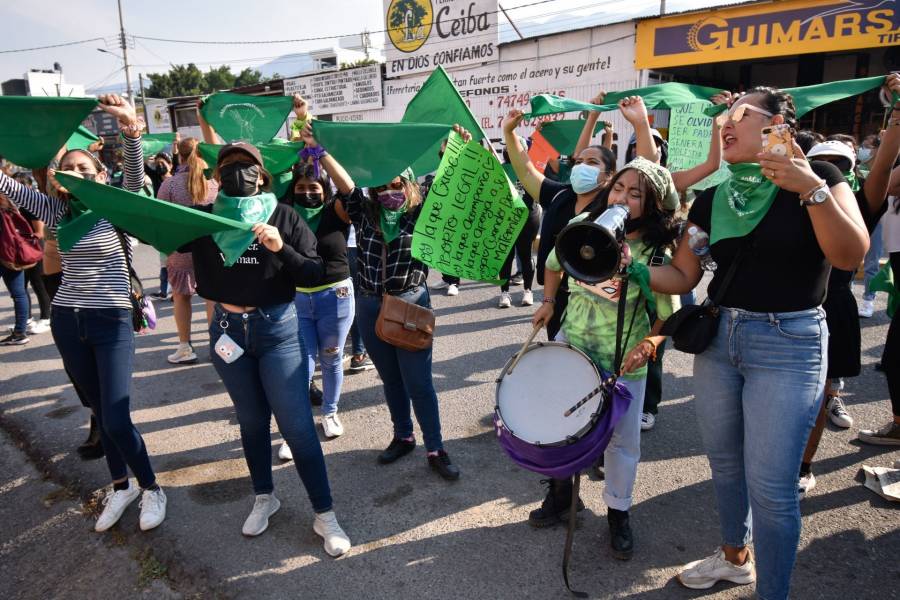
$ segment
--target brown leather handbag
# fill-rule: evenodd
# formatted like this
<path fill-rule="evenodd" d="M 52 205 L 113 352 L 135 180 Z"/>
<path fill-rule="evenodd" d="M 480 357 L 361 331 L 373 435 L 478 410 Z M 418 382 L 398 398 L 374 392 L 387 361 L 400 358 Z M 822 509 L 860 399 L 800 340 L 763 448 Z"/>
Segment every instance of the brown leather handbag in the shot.
<path fill-rule="evenodd" d="M 384 290 L 381 307 L 376 321 L 375 330 L 377 336 L 385 342 L 402 349 L 413 352 L 430 348 L 432 344 L 433 335 L 435 324 L 435 317 L 432 310 L 406 301 L 398 297 L 389 294 L 386 287 L 387 279 L 386 267 L 387 257 L 386 251 L 387 243 L 383 239 L 382 244 L 382 285 Z"/>

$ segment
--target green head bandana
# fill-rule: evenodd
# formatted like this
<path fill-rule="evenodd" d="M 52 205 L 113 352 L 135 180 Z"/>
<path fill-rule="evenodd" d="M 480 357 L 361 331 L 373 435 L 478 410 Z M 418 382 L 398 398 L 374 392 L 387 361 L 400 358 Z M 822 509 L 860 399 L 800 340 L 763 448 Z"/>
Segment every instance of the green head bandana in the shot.
<path fill-rule="evenodd" d="M 680 206 L 679 197 L 670 173 L 667 169 L 649 160 L 642 157 L 638 157 L 624 166 L 620 172 L 629 169 L 634 169 L 645 175 L 657 191 L 662 199 L 662 207 L 666 210 L 675 210 Z"/>
<path fill-rule="evenodd" d="M 324 205 L 314 208 L 308 208 L 295 204 L 294 205 L 294 209 L 306 223 L 313 232 L 316 233 L 320 224 Z"/>
<path fill-rule="evenodd" d="M 397 210 L 387 210 L 384 206 L 380 206 L 380 226 L 383 236 L 387 243 L 390 243 L 400 235 L 400 220 L 406 211 L 405 207 Z"/>
<path fill-rule="evenodd" d="M 247 224 L 266 223 L 276 208 L 277 200 L 272 193 L 262 193 L 254 196 L 242 197 L 230 197 L 220 191 L 213 206 L 213 214 L 222 217 Z M 224 255 L 224 263 L 226 267 L 231 267 L 248 248 L 256 237 L 252 231 L 224 231 L 212 234 L 213 239 Z"/>
<path fill-rule="evenodd" d="M 753 230 L 767 213 L 780 189 L 762 175 L 760 164 L 755 163 L 739 163 L 727 165 L 732 176 L 716 188 L 712 207 L 710 243 L 714 245 L 718 240 L 745 236 Z"/>

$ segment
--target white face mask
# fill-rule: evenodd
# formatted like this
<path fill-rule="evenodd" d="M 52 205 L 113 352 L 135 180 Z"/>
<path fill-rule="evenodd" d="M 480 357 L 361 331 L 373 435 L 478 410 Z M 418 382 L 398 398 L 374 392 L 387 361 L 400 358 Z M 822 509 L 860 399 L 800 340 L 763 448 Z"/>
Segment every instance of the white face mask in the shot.
<path fill-rule="evenodd" d="M 570 177 L 570 182 L 576 194 L 583 194 L 589 192 L 597 188 L 601 184 L 597 181 L 602 171 L 597 167 L 581 163 L 573 166 Z"/>
<path fill-rule="evenodd" d="M 866 162 L 872 157 L 873 153 L 873 149 L 865 147 L 860 147 L 858 151 L 858 156 L 859 162 Z"/>

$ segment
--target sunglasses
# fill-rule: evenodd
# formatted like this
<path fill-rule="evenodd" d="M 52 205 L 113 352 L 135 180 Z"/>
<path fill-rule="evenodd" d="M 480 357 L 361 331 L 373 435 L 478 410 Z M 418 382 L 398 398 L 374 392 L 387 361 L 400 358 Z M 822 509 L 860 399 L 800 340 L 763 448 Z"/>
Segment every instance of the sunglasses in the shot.
<path fill-rule="evenodd" d="M 763 115 L 768 118 L 775 116 L 772 113 L 748 103 L 744 103 L 739 105 L 728 112 L 728 119 L 738 124 L 744 117 L 746 115 L 746 111 L 749 110 Z"/>

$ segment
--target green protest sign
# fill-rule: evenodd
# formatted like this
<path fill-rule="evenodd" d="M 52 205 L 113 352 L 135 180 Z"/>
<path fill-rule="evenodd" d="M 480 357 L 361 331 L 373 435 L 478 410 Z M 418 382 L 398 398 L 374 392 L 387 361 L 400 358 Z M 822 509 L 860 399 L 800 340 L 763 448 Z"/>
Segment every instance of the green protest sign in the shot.
<path fill-rule="evenodd" d="M 255 144 L 269 142 L 279 131 L 292 107 L 293 101 L 291 96 L 253 96 L 229 93 L 217 93 L 207 97 L 200 110 L 203 117 L 227 143 L 240 140 L 248 141 Z"/>
<path fill-rule="evenodd" d="M 668 138 L 669 145 L 667 166 L 671 172 L 675 172 L 687 170 L 706 161 L 710 148 L 713 123 L 713 118 L 705 114 L 705 110 L 710 104 L 706 102 L 685 104 L 671 110 L 669 119 Z M 691 189 L 702 190 L 719 184 L 730 174 L 724 166 L 717 171 L 691 187 Z"/>
<path fill-rule="evenodd" d="M 528 210 L 511 186 L 502 167 L 494 154 L 475 141 L 463 143 L 462 138 L 454 132 L 450 135 L 446 149 L 417 221 L 412 242 L 412 253 L 415 258 L 443 273 L 499 285 L 498 274 L 527 218 Z"/>

